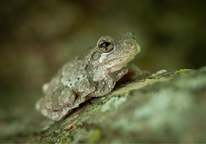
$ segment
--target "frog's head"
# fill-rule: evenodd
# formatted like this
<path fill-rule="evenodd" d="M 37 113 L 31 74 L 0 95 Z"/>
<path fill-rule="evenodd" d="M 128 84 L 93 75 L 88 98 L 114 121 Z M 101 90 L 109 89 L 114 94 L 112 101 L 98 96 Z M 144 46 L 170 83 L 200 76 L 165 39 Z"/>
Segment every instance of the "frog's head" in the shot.
<path fill-rule="evenodd" d="M 136 54 L 140 52 L 140 47 L 136 42 L 136 38 L 134 34 L 130 32 L 125 33 L 121 34 L 119 38 L 115 40 L 109 36 L 105 36 L 100 38 L 97 43 L 97 47 L 101 53 L 101 55 L 99 59 L 99 63 L 98 66 L 109 70 L 112 72 L 117 71 L 121 69 L 126 66 L 127 63 L 133 59 L 136 55 Z"/>

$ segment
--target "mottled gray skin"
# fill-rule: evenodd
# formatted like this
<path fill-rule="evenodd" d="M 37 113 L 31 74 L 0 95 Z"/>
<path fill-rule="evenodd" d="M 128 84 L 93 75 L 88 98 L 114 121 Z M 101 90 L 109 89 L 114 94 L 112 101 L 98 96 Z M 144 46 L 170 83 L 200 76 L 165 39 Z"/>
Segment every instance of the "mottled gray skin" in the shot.
<path fill-rule="evenodd" d="M 87 50 L 87 51 L 73 59 L 73 60 L 65 64 L 51 80 L 43 86 L 43 90 L 44 96 L 38 101 L 36 105 L 36 109 L 49 118 L 53 120 L 58 121 L 62 119 L 72 111 L 72 109 L 78 107 L 82 103 L 87 100 L 93 97 L 100 97 L 105 95 L 112 91 L 117 81 L 124 75 L 129 71 L 125 68 L 126 64 L 134 58 L 136 54 L 140 52 L 140 48 L 136 41 L 135 37 L 133 33 L 128 32 L 122 34 L 119 38 L 115 40 L 109 36 L 101 37 L 98 41 L 96 46 Z M 97 45 L 103 40 L 109 40 L 113 42 L 113 48 L 111 51 L 102 53 Z"/>

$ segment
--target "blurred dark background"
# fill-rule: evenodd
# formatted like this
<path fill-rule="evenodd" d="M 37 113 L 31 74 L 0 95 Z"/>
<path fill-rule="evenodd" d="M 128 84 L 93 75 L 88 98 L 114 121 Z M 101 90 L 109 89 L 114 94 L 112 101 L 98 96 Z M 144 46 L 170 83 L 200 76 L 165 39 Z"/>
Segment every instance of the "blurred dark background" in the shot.
<path fill-rule="evenodd" d="M 8 126 L 11 121 L 13 122 L 12 129 L 14 133 L 16 129 L 23 131 L 24 127 L 19 128 L 13 121 L 21 120 L 24 124 L 30 121 L 30 117 L 39 115 L 34 109 L 35 101 L 42 96 L 41 89 L 42 84 L 48 81 L 65 62 L 82 51 L 90 46 L 95 45 L 100 36 L 109 35 L 113 37 L 117 37 L 122 33 L 128 31 L 134 32 L 142 49 L 141 53 L 137 55 L 133 62 L 142 69 L 154 72 L 163 69 L 172 69 L 189 68 L 196 69 L 205 65 L 206 57 L 206 39 L 206 32 L 205 23 L 206 19 L 205 0 L 200 0 L 196 1 L 192 0 L 115 0 L 112 1 L 108 0 L 56 1 L 58 0 L 47 1 L 37 0 L 35 1 L 25 0 L 0 1 L 0 98 L 0 128 L 0 134 L 8 134 Z"/>

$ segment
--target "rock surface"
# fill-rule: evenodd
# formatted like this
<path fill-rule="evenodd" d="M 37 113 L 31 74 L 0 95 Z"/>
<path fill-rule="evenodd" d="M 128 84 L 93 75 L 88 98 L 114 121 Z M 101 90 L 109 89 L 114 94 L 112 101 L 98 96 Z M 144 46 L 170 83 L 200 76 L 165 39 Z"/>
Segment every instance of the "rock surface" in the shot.
<path fill-rule="evenodd" d="M 206 66 L 196 71 L 185 69 L 177 71 L 164 71 L 164 70 L 150 76 L 134 80 L 134 81 L 119 85 L 114 91 L 105 97 L 92 99 L 91 101 L 83 104 L 64 120 L 60 122 L 46 124 L 43 130 L 29 142 L 42 143 L 120 143 L 155 142 L 197 142 L 206 142 L 206 123 L 205 125 L 206 118 L 205 114 L 206 106 Z"/>

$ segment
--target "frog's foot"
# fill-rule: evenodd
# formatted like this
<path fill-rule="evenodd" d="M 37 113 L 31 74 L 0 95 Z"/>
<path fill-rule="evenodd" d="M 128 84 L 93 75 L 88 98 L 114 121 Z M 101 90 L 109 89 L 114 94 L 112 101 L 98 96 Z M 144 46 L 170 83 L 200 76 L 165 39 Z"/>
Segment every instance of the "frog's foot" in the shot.
<path fill-rule="evenodd" d="M 40 111 L 42 114 L 43 115 L 55 121 L 59 121 L 61 120 L 70 113 L 73 109 L 74 108 L 66 107 L 62 107 L 62 109 L 56 110 L 49 109 L 44 105 L 45 103 L 42 97 L 36 104 L 36 110 Z"/>
<path fill-rule="evenodd" d="M 36 107 L 37 110 L 41 112 L 44 116 L 46 116 L 53 120 L 57 121 L 61 119 L 66 115 L 72 110 L 71 106 L 74 104 L 76 97 L 74 91 L 67 87 L 61 86 L 63 87 L 60 87 L 55 91 L 47 94 L 37 102 Z"/>
<path fill-rule="evenodd" d="M 75 88 L 76 96 L 77 96 L 74 104 L 74 107 L 78 107 L 79 105 L 80 104 L 84 102 L 89 99 L 90 99 L 90 96 L 89 95 L 94 92 L 95 92 L 96 88 L 93 83 L 92 83 L 87 79 L 81 79 L 83 80 L 79 81 L 78 86 L 77 84 Z"/>
<path fill-rule="evenodd" d="M 88 90 L 81 93 L 75 94 L 77 95 L 77 99 L 75 101 L 74 105 L 71 107 L 75 108 L 80 106 L 78 105 L 92 98 L 92 96 L 90 94 L 94 92 L 95 92 L 96 88 L 97 87 L 90 87 L 90 89 L 86 89 Z"/>

